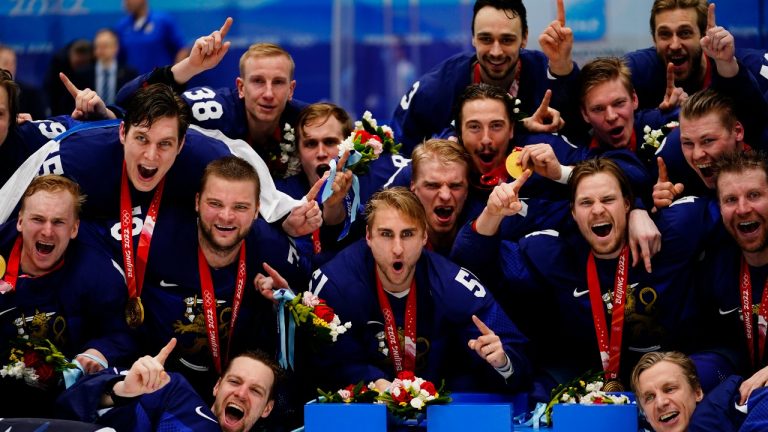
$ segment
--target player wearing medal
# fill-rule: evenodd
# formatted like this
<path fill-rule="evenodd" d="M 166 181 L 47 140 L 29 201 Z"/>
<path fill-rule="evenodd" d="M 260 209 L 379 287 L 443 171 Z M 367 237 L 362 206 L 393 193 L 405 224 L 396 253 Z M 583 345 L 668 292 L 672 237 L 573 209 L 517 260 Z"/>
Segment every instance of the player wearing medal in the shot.
<path fill-rule="evenodd" d="M 233 358 L 213 388 L 214 401 L 208 404 L 192 389 L 182 375 L 165 371 L 164 363 L 173 349 L 175 340 L 171 340 L 155 357 L 145 356 L 136 361 L 130 370 L 119 373 L 115 367 L 81 380 L 63 394 L 57 401 L 58 417 L 96 423 L 123 431 L 143 432 L 153 430 L 225 431 L 229 432 L 259 430 L 263 419 L 270 415 L 274 406 L 276 386 L 282 372 L 269 356 L 257 351 L 244 352 Z"/>
<path fill-rule="evenodd" d="M 717 195 L 723 224 L 728 234 L 716 239 L 707 251 L 706 258 L 701 267 L 701 292 L 707 295 L 703 304 L 704 322 L 708 325 L 699 330 L 708 334 L 712 345 L 728 348 L 732 354 L 729 359 L 735 362 L 739 373 L 745 376 L 754 375 L 740 386 L 740 404 L 744 403 L 754 389 L 764 386 L 768 381 L 768 372 L 765 351 L 766 318 L 768 314 L 768 303 L 765 286 L 768 274 L 768 261 L 766 251 L 766 219 L 768 215 L 768 166 L 764 154 L 738 151 L 722 154 L 715 166 Z"/>
<path fill-rule="evenodd" d="M 521 180 L 497 187 L 491 195 L 486 208 L 474 224 L 466 226 L 455 242 L 456 260 L 474 270 L 489 267 L 502 272 L 505 286 L 517 303 L 526 305 L 518 316 L 525 331 L 529 331 L 534 346 L 540 355 L 541 365 L 556 381 L 568 380 L 590 369 L 600 368 L 606 371 L 606 379 L 625 382 L 638 353 L 670 346 L 680 348 L 688 324 L 693 317 L 691 270 L 694 259 L 702 247 L 706 232 L 701 227 L 712 226 L 714 217 L 706 202 L 694 198 L 680 202 L 660 214 L 656 221 L 662 234 L 662 249 L 653 259 L 653 271 L 630 266 L 627 227 L 633 196 L 628 180 L 617 165 L 607 158 L 588 159 L 576 166 L 569 180 L 571 213 L 579 230 L 558 232 L 553 230 L 535 232 L 516 242 L 500 241 L 497 232 L 502 220 L 520 211 L 522 206 L 518 196 Z"/>
<path fill-rule="evenodd" d="M 312 291 L 326 301 L 344 321 L 352 322 L 352 328 L 322 355 L 315 358 L 328 374 L 324 379 L 332 387 L 360 381 L 373 381 L 382 389 L 400 370 L 409 370 L 428 380 L 446 379 L 448 388 L 455 390 L 520 390 L 529 380 L 529 363 L 524 351 L 526 341 L 485 288 L 472 274 L 440 256 L 424 250 L 427 239 L 425 213 L 417 198 L 404 188 L 396 187 L 375 193 L 366 206 L 366 240 L 351 245 L 313 274 Z"/>
<path fill-rule="evenodd" d="M 18 217 L 0 226 L 0 323 L 0 362 L 4 365 L 14 363 L 8 358 L 10 348 L 22 337 L 42 346 L 47 338 L 69 359 L 77 361 L 86 373 L 93 373 L 111 364 L 127 361 L 134 355 L 136 348 L 122 315 L 126 299 L 125 282 L 111 259 L 102 251 L 75 240 L 80 227 L 79 212 L 84 199 L 77 184 L 61 176 L 47 175 L 36 178 L 24 192 Z M 37 416 L 50 414 L 51 397 L 60 390 L 56 381 L 48 383 L 47 392 L 33 390 L 20 379 L 7 377 L 0 380 L 1 391 L 7 396 L 0 410 L 4 415 L 21 416 Z M 50 378 L 40 373 L 39 382 L 44 383 Z"/>
<path fill-rule="evenodd" d="M 519 107 L 522 112 L 533 113 L 545 97 L 546 89 L 552 89 L 552 96 L 563 103 L 554 103 L 555 108 L 567 107 L 566 101 L 576 84 L 577 68 L 571 58 L 573 35 L 571 29 L 565 26 L 565 14 L 562 1 L 558 1 L 558 19 L 550 24 L 539 39 L 543 52 L 526 50 L 528 32 L 527 13 L 522 1 L 479 0 L 474 3 L 472 22 L 472 44 L 476 51 L 458 54 L 446 60 L 421 77 L 402 98 L 393 115 L 393 128 L 395 135 L 404 145 L 402 151 L 404 155 L 409 156 L 414 147 L 424 140 L 439 134 L 450 125 L 452 118 L 452 108 L 465 88 L 471 84 L 484 83 L 498 87 L 521 102 Z M 551 125 L 555 131 L 560 125 L 559 118 Z"/>
<path fill-rule="evenodd" d="M 278 45 L 267 43 L 254 44 L 241 56 L 239 64 L 240 74 L 235 81 L 236 87 L 215 89 L 206 86 L 196 87 L 183 91 L 188 81 L 198 74 L 217 66 L 229 49 L 230 42 L 224 40 L 232 24 L 232 19 L 228 18 L 220 29 L 197 39 L 188 57 L 172 66 L 158 68 L 131 81 L 117 95 L 118 102 L 125 100 L 140 87 L 153 83 L 164 83 L 179 89 L 182 96 L 191 109 L 193 123 L 209 129 L 218 129 L 230 138 L 245 140 L 263 158 L 275 178 L 283 178 L 298 172 L 298 167 L 291 167 L 281 159 L 282 150 L 281 145 L 286 126 L 295 127 L 300 110 L 307 104 L 292 98 L 297 83 L 294 79 L 295 64 L 290 54 Z"/>
<path fill-rule="evenodd" d="M 206 167 L 195 202 L 196 218 L 174 207 L 160 217 L 159 224 L 166 223 L 165 228 L 155 232 L 144 284 L 146 288 L 142 296 L 146 309 L 145 322 L 140 331 L 145 352 L 157 351 L 172 337 L 178 338 L 178 346 L 166 365 L 169 370 L 181 372 L 201 395 L 206 395 L 227 364 L 228 359 L 247 349 L 257 348 L 273 355 L 276 347 L 276 322 L 271 303 L 252 288 L 255 275 L 263 270 L 263 264 L 268 263 L 287 277 L 291 287 L 307 286 L 310 271 L 308 261 L 300 257 L 291 239 L 262 220 L 257 220 L 259 208 L 259 176 L 248 163 L 232 155 L 212 162 Z"/>

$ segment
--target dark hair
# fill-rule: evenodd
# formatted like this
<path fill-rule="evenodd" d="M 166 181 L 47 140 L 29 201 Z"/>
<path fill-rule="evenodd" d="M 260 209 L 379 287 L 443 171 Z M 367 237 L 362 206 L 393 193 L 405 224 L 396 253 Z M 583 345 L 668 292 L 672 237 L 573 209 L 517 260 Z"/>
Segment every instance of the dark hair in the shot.
<path fill-rule="evenodd" d="M 614 177 L 618 183 L 624 199 L 628 201 L 630 209 L 634 207 L 634 195 L 629 181 L 626 175 L 620 167 L 613 161 L 604 157 L 597 157 L 582 161 L 575 165 L 568 181 L 568 185 L 570 190 L 570 206 L 573 208 L 575 201 L 577 188 L 581 181 L 587 177 L 601 173 L 605 173 Z"/>
<path fill-rule="evenodd" d="M 13 79 L 12 73 L 5 69 L 0 69 L 0 87 L 4 87 L 8 95 L 9 123 L 9 131 L 14 130 L 17 126 L 17 117 L 19 113 L 19 86 Z M 0 145 L 2 145 L 1 141 Z"/>
<path fill-rule="evenodd" d="M 490 99 L 500 101 L 504 106 L 507 118 L 513 126 L 515 122 L 514 111 L 514 99 L 504 90 L 496 86 L 484 83 L 472 84 L 466 87 L 457 100 L 454 109 L 455 126 L 460 138 L 462 134 L 463 108 L 466 103 L 473 100 Z"/>
<path fill-rule="evenodd" d="M 671 10 L 692 8 L 696 10 L 697 18 L 697 25 L 700 32 L 700 37 L 703 37 L 706 33 L 706 29 L 708 17 L 708 0 L 655 0 L 652 6 L 650 16 L 650 26 L 651 34 L 654 40 L 656 36 L 655 32 L 656 20 L 656 15 L 662 12 Z"/>
<path fill-rule="evenodd" d="M 231 367 L 232 363 L 236 358 L 243 357 L 251 359 L 260 362 L 266 366 L 272 371 L 274 378 L 272 388 L 269 389 L 268 400 L 275 400 L 275 393 L 273 390 L 282 383 L 284 376 L 284 371 L 276 362 L 276 361 L 261 350 L 248 350 L 242 352 L 230 359 L 222 375 L 222 378 L 228 373 Z"/>
<path fill-rule="evenodd" d="M 260 187 L 260 179 L 254 167 L 246 161 L 234 155 L 230 155 L 212 161 L 206 166 L 202 175 L 201 179 L 199 192 L 202 193 L 206 185 L 209 178 L 213 176 L 232 181 L 249 181 L 254 184 L 256 204 L 259 205 Z"/>
<path fill-rule="evenodd" d="M 691 120 L 698 119 L 712 113 L 717 114 L 723 127 L 731 131 L 735 126 L 738 120 L 735 110 L 735 101 L 729 96 L 712 88 L 707 89 L 696 92 L 683 102 L 681 106 L 679 117 Z"/>
<path fill-rule="evenodd" d="M 635 92 L 631 77 L 631 72 L 624 60 L 618 57 L 599 57 L 590 61 L 583 66 L 579 74 L 579 97 L 580 99 L 579 103 L 583 106 L 587 93 L 598 85 L 618 79 L 631 97 Z"/>
<path fill-rule="evenodd" d="M 165 84 L 152 84 L 138 90 L 125 105 L 125 112 L 124 121 L 126 133 L 133 126 L 142 126 L 149 127 L 161 118 L 176 118 L 178 123 L 178 139 L 181 144 L 189 125 L 191 114 L 190 109 L 184 100 L 173 91 L 171 87 Z"/>
<path fill-rule="evenodd" d="M 474 37 L 475 29 L 475 20 L 478 13 L 483 7 L 489 7 L 511 13 L 508 16 L 510 20 L 517 17 L 521 20 L 522 36 L 526 37 L 528 33 L 527 12 L 522 0 L 477 0 L 474 5 L 471 27 L 472 34 Z"/>

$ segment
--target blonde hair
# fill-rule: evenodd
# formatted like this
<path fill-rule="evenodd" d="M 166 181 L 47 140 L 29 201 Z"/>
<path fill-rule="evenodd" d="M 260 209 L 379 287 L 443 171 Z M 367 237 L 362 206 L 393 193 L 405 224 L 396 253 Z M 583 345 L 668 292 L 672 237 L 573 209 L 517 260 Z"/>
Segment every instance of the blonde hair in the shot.
<path fill-rule="evenodd" d="M 470 156 L 463 146 L 456 142 L 450 140 L 433 138 L 426 141 L 414 148 L 411 156 L 412 162 L 412 183 L 416 181 L 421 171 L 420 167 L 426 160 L 436 160 L 442 164 L 456 163 L 462 165 L 468 172 L 470 165 Z"/>
<path fill-rule="evenodd" d="M 289 79 L 293 80 L 295 68 L 295 64 L 293 59 L 289 53 L 281 47 L 275 44 L 269 43 L 257 43 L 251 45 L 247 51 L 241 56 L 239 63 L 240 76 L 244 79 L 245 77 L 245 62 L 250 58 L 257 58 L 281 56 L 286 57 L 290 63 L 290 70 Z"/>
<path fill-rule="evenodd" d="M 21 199 L 21 207 L 20 211 L 24 211 L 26 199 L 41 191 L 52 193 L 63 191 L 71 194 L 73 198 L 75 216 L 79 218 L 80 213 L 86 197 L 82 194 L 80 186 L 75 182 L 63 176 L 54 174 L 48 174 L 34 178 L 25 191 Z"/>
<path fill-rule="evenodd" d="M 394 187 L 381 190 L 373 194 L 367 203 L 365 209 L 365 213 L 367 228 L 370 229 L 376 214 L 379 210 L 386 208 L 393 208 L 414 221 L 424 230 L 426 230 L 426 213 L 421 203 L 415 194 L 409 190 L 403 187 Z"/>

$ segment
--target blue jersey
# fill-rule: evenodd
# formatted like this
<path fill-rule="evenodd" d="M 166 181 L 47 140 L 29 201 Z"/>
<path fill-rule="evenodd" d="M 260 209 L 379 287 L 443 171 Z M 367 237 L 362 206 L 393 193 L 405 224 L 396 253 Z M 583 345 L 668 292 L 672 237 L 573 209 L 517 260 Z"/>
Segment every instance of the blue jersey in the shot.
<path fill-rule="evenodd" d="M 424 251 L 416 266 L 414 277 L 417 289 L 417 340 L 416 375 L 435 382 L 445 378 L 449 388 L 456 390 L 504 389 L 504 378 L 466 346 L 468 341 L 479 336 L 479 332 L 471 320 L 471 315 L 476 315 L 499 336 L 514 369 L 506 384 L 517 390 L 528 380 L 530 368 L 524 349 L 526 340 L 500 308 L 492 296 L 472 274 L 439 255 Z M 370 249 L 363 240 L 347 248 L 313 274 L 312 291 L 327 301 L 343 322 L 352 322 L 352 327 L 328 348 L 326 355 L 320 359 L 329 375 L 330 385 L 337 387 L 360 381 L 368 382 L 381 378 L 392 380 L 395 372 L 389 357 L 383 350 L 385 346 L 383 317 L 377 296 L 374 260 Z M 403 328 L 406 298 L 389 297 L 398 330 Z"/>
<path fill-rule="evenodd" d="M 745 124 L 748 142 L 756 143 L 760 141 L 765 117 L 768 109 L 768 73 L 764 72 L 768 66 L 768 61 L 765 57 L 765 51 L 749 49 L 738 49 L 735 54 L 739 64 L 739 73 L 733 78 L 723 78 L 718 75 L 713 60 L 709 59 L 712 78 L 711 83 L 712 87 L 730 96 L 737 102 L 736 107 L 737 115 Z M 632 75 L 632 82 L 639 100 L 639 109 L 644 110 L 657 108 L 664 98 L 666 87 L 666 65 L 658 55 L 654 46 L 625 54 L 625 58 Z M 689 83 L 682 88 L 690 95 L 702 89 L 699 85 Z"/>
<path fill-rule="evenodd" d="M 12 211 L 29 182 L 37 174 L 57 174 L 64 175 L 78 182 L 88 199 L 83 209 L 85 217 L 96 219 L 117 219 L 119 215 L 120 180 L 123 161 L 123 147 L 119 140 L 119 122 L 115 120 L 91 123 L 69 131 L 46 144 L 42 149 L 30 158 L 20 170 L 18 180 L 13 187 L 3 189 L 0 193 L 0 220 L 5 220 Z M 276 221 L 287 213 L 299 203 L 275 189 L 274 184 L 265 164 L 245 142 L 228 138 L 217 131 L 211 131 L 191 126 L 185 137 L 185 144 L 166 176 L 166 183 L 161 208 L 176 203 L 191 209 L 203 170 L 210 161 L 233 154 L 246 160 L 255 167 L 261 181 L 260 214 L 269 221 Z M 141 225 L 146 207 L 134 201 L 135 222 Z"/>
<path fill-rule="evenodd" d="M 451 125 L 454 105 L 465 88 L 472 83 L 473 69 L 477 60 L 474 52 L 466 52 L 450 57 L 415 82 L 409 92 L 403 96 L 393 115 L 393 129 L 395 138 L 403 144 L 402 153 L 409 156 L 415 146 L 437 134 Z M 574 71 L 568 76 L 555 79 L 548 71 L 548 59 L 542 52 L 520 49 L 519 60 L 520 74 L 518 99 L 522 100 L 519 107 L 521 111 L 530 114 L 534 113 L 540 104 L 547 89 L 553 89 L 552 107 L 559 109 L 567 107 L 567 99 L 577 84 L 578 69 L 574 65 Z"/>
<path fill-rule="evenodd" d="M 192 114 L 192 123 L 208 129 L 218 130 L 230 138 L 249 141 L 247 114 L 244 100 L 239 96 L 238 88 L 221 88 L 215 89 L 206 86 L 190 88 L 180 95 L 190 107 Z M 279 121 L 277 128 L 267 142 L 266 146 L 256 145 L 253 148 L 266 163 L 270 171 L 275 178 L 284 178 L 287 167 L 280 159 L 281 151 L 280 144 L 283 139 L 285 124 L 295 129 L 300 111 L 308 104 L 295 99 L 290 99 L 287 103 Z M 126 84 L 120 91 L 117 97 L 118 103 L 123 103 L 142 86 L 150 83 L 161 82 L 171 85 L 176 83 L 165 82 L 165 77 L 158 73 L 147 73 Z"/>
<path fill-rule="evenodd" d="M 128 402 L 105 410 L 100 408 L 100 397 L 121 378 L 119 371 L 113 367 L 95 374 L 85 376 L 64 392 L 56 402 L 57 418 L 95 423 L 122 431 L 142 432 L 147 431 L 162 431 L 193 432 L 201 431 L 220 432 L 221 428 L 215 415 L 182 375 L 170 372 L 170 382 L 157 391 L 134 398 Z"/>
<path fill-rule="evenodd" d="M 313 268 L 318 267 L 331 259 L 337 252 L 363 236 L 365 232 L 364 207 L 369 198 L 377 191 L 387 187 L 398 186 L 410 187 L 410 180 L 399 174 L 411 168 L 411 160 L 399 154 L 384 154 L 370 164 L 368 173 L 357 176 L 360 189 L 360 205 L 357 210 L 356 219 L 350 228 L 349 233 L 342 241 L 337 241 L 344 224 L 338 224 L 334 226 L 324 225 L 320 228 L 320 237 L 321 253 L 313 256 Z M 277 189 L 298 200 L 307 194 L 311 186 L 306 176 L 303 172 L 283 179 L 275 179 Z M 314 255 L 313 241 L 310 235 L 296 240 L 300 245 L 301 250 L 310 255 Z"/>
<path fill-rule="evenodd" d="M 178 25 L 172 17 L 162 12 L 150 11 L 144 21 L 140 22 L 133 16 L 126 16 L 120 20 L 114 29 L 120 40 L 119 58 L 121 63 L 129 65 L 141 73 L 150 72 L 152 68 L 175 63 L 176 55 L 184 45 L 184 41 Z"/>
<path fill-rule="evenodd" d="M 68 116 L 59 116 L 46 120 L 26 122 L 11 129 L 4 142 L 0 144 L 0 186 L 2 186 L 25 160 L 46 143 L 80 122 Z"/>
<path fill-rule="evenodd" d="M 158 219 L 158 226 L 153 235 L 141 297 L 146 312 L 144 325 L 139 328 L 145 352 L 157 352 L 173 337 L 177 338 L 177 345 L 165 368 L 183 373 L 202 396 L 207 397 L 218 376 L 213 365 L 207 335 L 198 262 L 198 232 L 195 215 L 185 215 L 172 208 Z M 238 261 L 219 269 L 210 268 L 216 304 L 220 351 L 223 357 L 229 351 L 229 358 L 246 349 L 258 348 L 265 352 L 275 352 L 276 321 L 271 304 L 254 288 L 253 281 L 257 273 L 266 274 L 261 263 L 266 262 L 287 279 L 290 286 L 302 289 L 308 285 L 310 269 L 308 260 L 302 258 L 290 238 L 260 219 L 255 222 L 245 240 L 246 262 L 245 288 L 239 313 L 230 341 L 230 334 Z"/>
<path fill-rule="evenodd" d="M 124 318 L 124 309 L 127 297 L 125 281 L 119 268 L 104 252 L 73 239 L 69 244 L 60 268 L 38 277 L 18 277 L 16 290 L 0 295 L 0 326 L 3 336 L 0 343 L 0 352 L 6 354 L 8 347 L 8 342 L 18 336 L 50 339 L 69 360 L 89 348 L 95 348 L 104 355 L 110 364 L 123 364 L 135 355 L 136 348 Z M 12 220 L 0 227 L 0 254 L 8 263 L 9 253 L 19 233 L 16 229 L 16 220 Z"/>
<path fill-rule="evenodd" d="M 495 269 L 500 272 L 510 295 L 517 303 L 515 319 L 520 322 L 524 331 L 530 330 L 533 343 L 549 366 L 571 369 L 570 378 L 590 369 L 598 370 L 601 366 L 588 292 L 586 268 L 590 247 L 577 230 L 573 232 L 542 231 L 531 233 L 516 243 L 476 234 L 458 237 L 455 251 L 463 251 L 455 260 L 471 269 Z M 626 378 L 639 357 L 638 353 L 662 349 L 683 349 L 684 326 L 691 325 L 694 316 L 692 290 L 692 264 L 703 246 L 708 230 L 714 224 L 708 201 L 687 196 L 662 212 L 656 222 L 662 234 L 662 249 L 653 259 L 653 273 L 647 273 L 642 265 L 628 269 L 627 297 L 621 362 L 622 376 Z M 595 259 L 602 293 L 613 290 L 618 259 Z"/>

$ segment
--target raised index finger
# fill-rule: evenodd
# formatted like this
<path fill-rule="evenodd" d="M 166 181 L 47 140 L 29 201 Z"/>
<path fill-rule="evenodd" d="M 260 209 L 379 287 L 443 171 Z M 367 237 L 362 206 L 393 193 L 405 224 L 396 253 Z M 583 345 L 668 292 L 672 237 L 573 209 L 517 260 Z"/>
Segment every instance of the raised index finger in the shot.
<path fill-rule="evenodd" d="M 512 183 L 512 188 L 516 195 L 517 194 L 523 185 L 531 175 L 532 174 L 531 169 L 525 169 L 520 177 L 517 179 Z"/>
<path fill-rule="evenodd" d="M 675 85 L 674 64 L 670 62 L 670 63 L 667 64 L 667 71 L 666 76 L 667 80 L 667 84 L 666 91 L 667 89 L 667 94 L 670 94 L 674 91 L 675 87 Z"/>
<path fill-rule="evenodd" d="M 172 338 L 165 347 L 163 347 L 160 351 L 155 357 L 155 358 L 160 364 L 164 364 L 166 360 L 175 347 L 177 341 L 176 338 Z"/>
<path fill-rule="evenodd" d="M 667 182 L 669 181 L 667 169 L 666 165 L 662 157 L 657 157 L 658 172 L 659 172 L 658 178 L 658 182 Z"/>
<path fill-rule="evenodd" d="M 715 5 L 714 3 L 710 3 L 708 8 L 707 23 L 707 29 L 710 29 L 716 26 L 715 11 Z"/>
<path fill-rule="evenodd" d="M 60 79 L 68 91 L 73 97 L 77 97 L 79 90 L 70 80 L 65 74 L 60 72 L 59 75 Z"/>
<path fill-rule="evenodd" d="M 484 322 L 477 317 L 476 315 L 472 315 L 472 319 L 474 323 L 482 335 L 491 335 L 495 333 L 490 329 L 490 328 L 486 326 Z"/>
<path fill-rule="evenodd" d="M 321 189 L 325 180 L 328 178 L 328 172 L 322 176 L 324 177 L 319 178 L 311 188 L 309 192 L 305 195 L 308 202 L 310 202 L 314 200 Z"/>
<path fill-rule="evenodd" d="M 547 89 L 540 105 L 537 110 L 538 113 L 545 114 L 548 112 L 549 105 L 551 98 L 552 93 L 551 89 Z"/>
<path fill-rule="evenodd" d="M 225 37 L 231 27 L 233 20 L 230 16 L 225 21 L 225 22 L 219 31 L 222 39 Z"/>
<path fill-rule="evenodd" d="M 564 25 L 565 27 L 565 15 L 564 0 L 557 0 L 557 19 L 563 27 Z"/>

